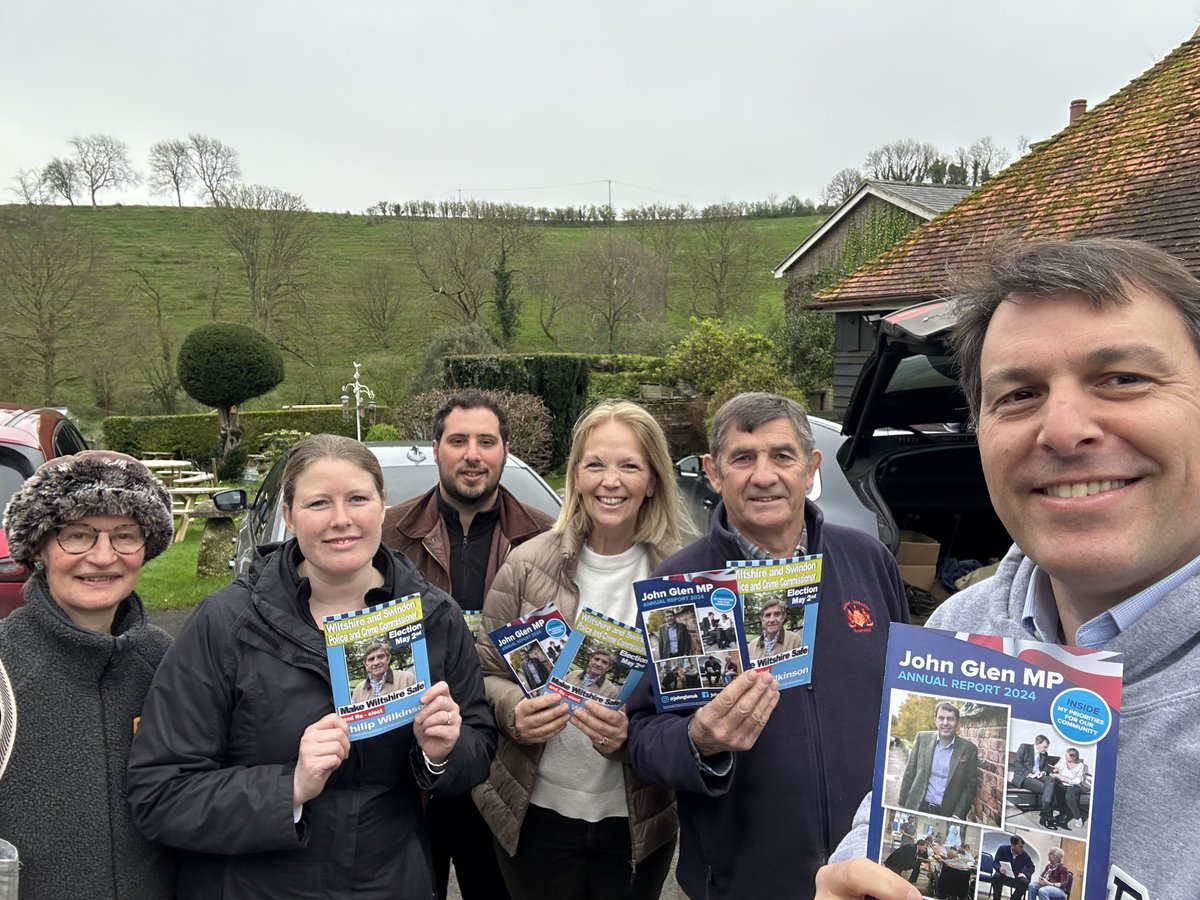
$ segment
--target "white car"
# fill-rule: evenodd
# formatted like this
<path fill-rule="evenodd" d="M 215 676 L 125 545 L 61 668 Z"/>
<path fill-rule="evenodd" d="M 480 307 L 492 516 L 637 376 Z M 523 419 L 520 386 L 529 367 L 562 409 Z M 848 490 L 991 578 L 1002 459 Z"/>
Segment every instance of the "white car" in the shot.
<path fill-rule="evenodd" d="M 291 536 L 284 523 L 282 513 L 282 475 L 290 450 L 276 461 L 261 483 L 254 504 L 247 509 L 245 490 L 224 491 L 214 496 L 214 503 L 223 511 L 236 512 L 246 510 L 236 538 L 234 555 L 230 562 L 235 574 L 240 574 L 248 568 L 258 545 L 285 540 Z M 383 473 L 388 505 L 395 505 L 427 491 L 438 483 L 438 471 L 429 442 L 364 442 L 379 460 Z M 500 482 L 521 502 L 556 518 L 562 503 L 561 498 L 527 463 L 509 454 Z"/>

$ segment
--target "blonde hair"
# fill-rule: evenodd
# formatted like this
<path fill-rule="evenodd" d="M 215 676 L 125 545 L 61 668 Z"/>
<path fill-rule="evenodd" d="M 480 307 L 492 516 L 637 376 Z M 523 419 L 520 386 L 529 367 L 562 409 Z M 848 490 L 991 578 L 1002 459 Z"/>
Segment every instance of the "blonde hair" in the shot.
<path fill-rule="evenodd" d="M 682 523 L 680 500 L 666 438 L 657 421 L 642 407 L 629 401 L 603 401 L 586 410 L 575 423 L 566 471 L 565 498 L 557 520 L 552 530 L 558 533 L 572 533 L 585 540 L 593 525 L 576 487 L 577 471 L 591 435 L 598 427 L 613 422 L 625 425 L 634 432 L 651 471 L 650 491 L 638 512 L 637 527 L 634 537 L 635 542 L 658 546 L 668 540 L 679 542 Z"/>

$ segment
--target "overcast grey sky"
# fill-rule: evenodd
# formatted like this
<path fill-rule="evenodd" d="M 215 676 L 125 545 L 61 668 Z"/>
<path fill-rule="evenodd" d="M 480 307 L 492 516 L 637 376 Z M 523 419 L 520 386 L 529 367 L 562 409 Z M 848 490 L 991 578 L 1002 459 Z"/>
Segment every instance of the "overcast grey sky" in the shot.
<path fill-rule="evenodd" d="M 1200 0 L 1019 0 L 985 3 L 968 0 L 733 0 L 719 3 L 702 0 L 467 0 L 316 3 L 299 0 L 203 0 L 193 5 L 152 0 L 0 0 L 0 182 L 67 152 L 66 138 L 102 131 L 124 140 L 142 170 L 151 143 L 200 131 L 239 150 L 244 179 L 300 193 L 313 209 L 361 211 L 375 201 L 469 196 L 539 205 L 605 203 L 611 178 L 614 205 L 764 199 L 771 193 L 816 198 L 832 175 L 886 141 L 910 136 L 949 151 L 987 134 L 1014 153 L 1020 136 L 1041 141 L 1064 126 L 1073 97 L 1097 104 L 1191 37 L 1200 21 Z M 102 202 L 148 202 L 144 188 L 100 195 Z"/>

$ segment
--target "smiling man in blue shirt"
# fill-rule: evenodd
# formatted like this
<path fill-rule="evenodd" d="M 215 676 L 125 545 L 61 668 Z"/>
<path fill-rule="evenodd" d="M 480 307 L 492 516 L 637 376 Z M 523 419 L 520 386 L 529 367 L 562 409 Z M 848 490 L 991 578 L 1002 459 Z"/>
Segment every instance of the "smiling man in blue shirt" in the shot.
<path fill-rule="evenodd" d="M 1194 772 L 1200 764 L 1200 551 L 1200 283 L 1180 261 L 1144 243 L 1111 238 L 1074 241 L 1043 240 L 1002 246 L 960 285 L 955 340 L 962 387 L 975 420 L 983 469 L 995 510 L 1015 542 L 994 576 L 952 597 L 928 620 L 931 627 L 1108 649 L 1124 653 L 1125 663 L 1111 852 L 1112 862 L 1143 883 L 1155 900 L 1193 898 L 1200 879 L 1200 855 L 1161 853 L 1162 811 L 1183 822 L 1200 817 L 1200 796 L 1145 763 L 1170 746 L 1173 771 Z M 909 898 L 910 885 L 875 864 L 857 858 L 825 869 L 818 877 L 818 898 Z M 866 804 L 834 860 L 866 851 Z"/>

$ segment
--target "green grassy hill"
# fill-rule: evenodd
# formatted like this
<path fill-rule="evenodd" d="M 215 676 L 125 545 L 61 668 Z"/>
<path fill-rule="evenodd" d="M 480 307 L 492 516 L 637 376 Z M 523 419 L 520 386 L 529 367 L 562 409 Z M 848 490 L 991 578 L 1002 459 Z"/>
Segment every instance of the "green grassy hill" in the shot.
<path fill-rule="evenodd" d="M 249 408 L 274 407 L 281 403 L 315 403 L 332 401 L 352 374 L 352 360 L 363 362 L 363 380 L 377 389 L 384 404 L 401 399 L 405 375 L 415 364 L 432 333 L 455 323 L 430 298 L 417 277 L 401 220 L 345 214 L 313 213 L 320 225 L 321 284 L 308 297 L 313 314 L 320 322 L 321 379 L 310 366 L 288 356 L 286 381 L 271 394 L 252 403 Z M 89 231 L 103 251 L 98 289 L 122 304 L 128 325 L 115 340 L 114 353 L 124 344 L 147 339 L 153 306 L 138 289 L 140 271 L 163 296 L 169 330 L 175 346 L 192 327 L 215 318 L 248 323 L 250 317 L 246 284 L 238 255 L 224 243 L 217 210 L 206 208 L 107 206 L 95 209 L 80 207 L 61 210 L 71 223 Z M 385 260 L 395 264 L 407 303 L 396 346 L 387 352 L 374 348 L 345 310 L 348 282 L 356 266 L 368 260 Z M 818 226 L 822 216 L 751 220 L 761 244 L 760 264 L 741 320 L 762 327 L 778 318 L 784 285 L 771 277 L 770 269 Z M 546 265 L 563 270 L 599 232 L 614 232 L 632 238 L 631 227 L 621 223 L 607 226 L 542 226 Z M 648 347 L 638 342 L 636 329 L 628 335 L 632 349 L 653 352 L 686 328 L 691 293 L 678 258 L 669 288 L 667 327 L 659 326 Z M 523 320 L 513 349 L 527 352 L 553 349 L 537 324 L 537 298 L 525 295 Z M 102 416 L 87 376 L 81 375 L 60 397 L 89 422 Z M 137 389 L 132 372 L 116 393 L 115 413 L 159 412 Z M 11 374 L 3 399 L 40 402 L 35 381 Z M 565 331 L 565 350 L 590 350 L 596 347 L 586 329 L 577 326 Z M 685 254 L 696 238 L 694 224 L 683 225 L 679 252 Z M 76 362 L 85 362 L 95 348 L 91 342 L 71 355 Z M 13 350 L 0 342 L 0 371 L 15 369 L 1 357 Z M 181 412 L 195 407 L 184 397 Z M 0 206 L 0 215 L 16 211 Z"/>

